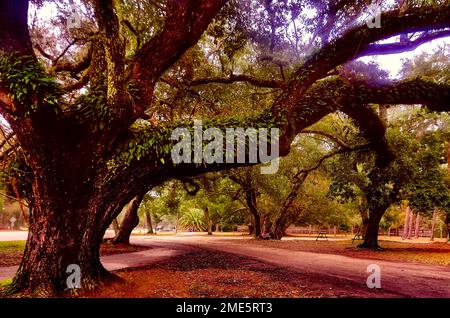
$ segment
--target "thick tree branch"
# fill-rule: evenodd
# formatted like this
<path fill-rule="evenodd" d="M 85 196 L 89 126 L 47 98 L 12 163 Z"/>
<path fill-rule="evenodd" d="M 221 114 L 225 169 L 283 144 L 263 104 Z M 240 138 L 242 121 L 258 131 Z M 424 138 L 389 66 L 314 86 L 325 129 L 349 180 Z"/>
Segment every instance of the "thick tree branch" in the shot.
<path fill-rule="evenodd" d="M 325 137 L 329 139 L 341 147 L 348 147 L 345 142 L 338 137 L 324 131 L 318 130 L 305 129 L 300 132 L 302 134 L 311 134 L 320 135 Z"/>
<path fill-rule="evenodd" d="M 69 84 L 63 87 L 64 92 L 69 92 L 80 89 L 86 86 L 89 82 L 89 77 L 90 79 L 89 72 L 85 72 L 78 81 L 75 82 L 71 84 Z"/>
<path fill-rule="evenodd" d="M 356 146 L 350 147 L 352 146 L 339 147 L 338 149 L 328 153 L 323 156 L 312 166 L 311 167 L 299 170 L 294 176 L 293 178 L 295 179 L 299 178 L 303 179 L 302 175 L 308 176 L 307 175 L 307 174 L 318 169 L 323 163 L 325 161 L 328 159 L 340 154 L 358 151 L 368 150 L 371 148 L 371 144 L 365 144 L 363 145 Z"/>
<path fill-rule="evenodd" d="M 39 44 L 36 44 L 35 46 L 38 52 L 44 57 L 49 60 L 53 62 L 56 58 L 50 54 L 45 51 Z"/>
<path fill-rule="evenodd" d="M 33 52 L 29 34 L 27 21 L 28 17 L 28 0 L 4 0 L 0 2 L 0 53 L 15 53 L 33 56 Z"/>
<path fill-rule="evenodd" d="M 101 40 L 105 48 L 105 54 L 107 65 L 107 97 L 109 105 L 118 107 L 123 100 L 124 88 L 125 53 L 125 48 L 124 43 L 120 35 L 120 31 L 119 20 L 117 16 L 113 2 L 113 0 L 94 0 L 94 6 L 95 14 L 98 22 L 101 35 Z"/>
<path fill-rule="evenodd" d="M 153 89 L 154 85 L 160 76 L 182 56 L 191 46 L 195 45 L 214 17 L 217 13 L 225 4 L 228 0 L 207 0 L 203 1 L 189 0 L 167 0 L 165 25 L 162 31 L 147 43 L 136 53 L 136 57 L 130 67 L 131 72 L 130 79 L 139 88 L 139 105 L 136 105 L 135 110 L 136 118 L 140 116 L 151 102 L 153 94 Z"/>
<path fill-rule="evenodd" d="M 402 13 L 397 10 L 384 13 L 381 16 L 382 23 L 381 28 L 370 28 L 365 24 L 346 31 L 344 35 L 326 45 L 315 54 L 310 57 L 301 68 L 296 71 L 289 82 L 286 92 L 274 103 L 273 110 L 276 112 L 281 112 L 285 109 L 293 109 L 304 93 L 318 80 L 326 76 L 328 72 L 343 63 L 355 58 L 362 52 L 366 51 L 371 43 L 402 33 L 409 32 L 418 32 L 433 29 L 442 29 L 450 27 L 450 2 L 443 5 L 409 9 Z"/>
<path fill-rule="evenodd" d="M 450 37 L 450 30 L 443 30 L 430 33 L 427 32 L 421 35 L 414 40 L 409 40 L 405 42 L 401 41 L 400 42 L 385 44 L 373 44 L 369 45 L 365 51 L 359 53 L 357 57 L 367 56 L 372 55 L 384 55 L 401 53 L 414 50 L 421 45 L 439 38 Z"/>
<path fill-rule="evenodd" d="M 228 77 L 216 77 L 200 79 L 196 79 L 192 80 L 189 84 L 191 86 L 195 86 L 209 84 L 213 83 L 226 84 L 230 84 L 238 82 L 246 82 L 250 84 L 258 87 L 271 88 L 283 88 L 284 82 L 276 80 L 271 80 L 261 79 L 254 77 L 242 74 L 236 75 L 232 74 Z"/>
<path fill-rule="evenodd" d="M 328 114 L 337 111 L 342 111 L 346 113 L 357 122 L 364 137 L 368 139 L 372 148 L 376 150 L 378 154 L 377 158 L 380 165 L 388 163 L 392 158 L 390 149 L 384 136 L 385 126 L 378 116 L 372 109 L 365 105 L 376 102 L 380 95 L 395 95 L 388 101 L 400 104 L 407 103 L 433 103 L 440 98 L 428 93 L 430 89 L 442 88 L 437 84 L 419 87 L 406 83 L 395 83 L 382 87 L 365 86 L 361 83 L 351 83 L 347 80 L 337 77 L 333 77 L 318 82 L 311 87 L 302 99 L 298 101 L 294 110 L 284 112 L 284 116 L 292 118 L 293 126 L 289 126 L 294 135 L 287 145 L 280 144 L 280 155 L 286 155 L 290 149 L 290 143 L 296 135 Z M 111 170 L 105 170 L 105 175 L 109 176 L 108 184 L 122 184 L 121 193 L 125 195 L 125 201 L 130 200 L 141 187 L 158 184 L 159 182 L 171 177 L 179 178 L 184 176 L 188 177 L 211 171 L 222 170 L 242 166 L 242 164 L 204 164 L 184 163 L 175 165 L 171 163 L 170 151 L 164 154 L 160 149 L 171 149 L 175 142 L 170 139 L 170 133 L 177 125 L 171 127 L 150 126 L 134 132 L 128 139 L 124 139 L 118 146 L 118 154 L 111 158 L 112 162 L 133 148 L 148 149 L 142 152 L 139 160 L 133 159 L 123 169 L 111 176 Z M 235 119 L 225 122 L 226 127 L 261 127 L 265 125 L 269 128 L 273 122 L 277 123 L 279 119 L 277 114 L 267 111 L 259 116 L 240 120 Z M 224 131 L 224 121 L 212 119 L 207 126 L 216 127 Z M 157 146 L 148 147 L 148 139 L 152 136 L 167 136 L 151 143 L 158 142 Z M 383 89 L 383 94 L 375 94 L 376 89 Z M 395 93 L 401 87 L 402 93 Z M 188 122 L 184 123 L 184 127 L 189 126 Z"/>
<path fill-rule="evenodd" d="M 88 68 L 91 65 L 92 51 L 90 47 L 79 59 L 79 60 L 73 63 L 66 61 L 58 60 L 55 64 L 54 62 L 53 71 L 56 72 L 66 71 L 73 74 L 77 74 L 82 71 Z"/>
<path fill-rule="evenodd" d="M 354 83 L 354 89 L 360 93 L 359 99 L 378 104 L 419 104 L 426 105 L 430 110 L 437 111 L 450 111 L 450 84 L 437 83 L 419 78 L 414 79 L 391 83 L 392 84 L 379 85 L 368 83 Z"/>

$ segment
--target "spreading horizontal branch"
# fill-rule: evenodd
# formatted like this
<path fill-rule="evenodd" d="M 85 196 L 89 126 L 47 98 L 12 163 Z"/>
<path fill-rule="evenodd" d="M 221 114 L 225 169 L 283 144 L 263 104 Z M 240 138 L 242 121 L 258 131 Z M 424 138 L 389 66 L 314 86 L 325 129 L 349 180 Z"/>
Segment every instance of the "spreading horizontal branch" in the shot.
<path fill-rule="evenodd" d="M 258 87 L 271 88 L 283 88 L 284 82 L 277 80 L 270 80 L 262 79 L 242 74 L 236 75 L 232 74 L 228 77 L 215 77 L 200 79 L 196 79 L 192 80 L 189 84 L 191 86 L 196 86 L 214 83 L 223 84 L 230 84 L 238 82 L 245 82 Z"/>
<path fill-rule="evenodd" d="M 291 143 L 297 134 L 303 132 L 312 133 L 317 131 L 306 129 L 328 114 L 338 111 L 342 111 L 355 120 L 360 129 L 362 134 L 368 141 L 371 148 L 376 150 L 378 163 L 386 165 L 393 159 L 392 153 L 384 135 L 386 127 L 373 109 L 367 105 L 373 103 L 417 104 L 434 105 L 437 100 L 445 101 L 449 88 L 435 83 L 427 82 L 425 86 L 422 80 L 388 83 L 380 87 L 359 82 L 351 82 L 346 79 L 335 76 L 318 82 L 307 91 L 304 97 L 297 102 L 294 110 L 287 110 L 282 116 L 292 118 L 292 136 L 285 140 L 286 144 L 280 139 L 280 156 L 286 155 L 290 150 Z M 111 160 L 121 155 L 122 151 L 129 152 L 133 148 L 141 152 L 140 160 L 132 159 L 130 164 L 107 182 L 120 184 L 118 180 L 125 183 L 131 189 L 145 185 L 157 184 L 159 179 L 164 180 L 171 176 L 179 178 L 184 176 L 188 177 L 207 172 L 227 169 L 242 166 L 238 163 L 230 164 L 224 163 L 204 164 L 184 163 L 173 165 L 171 159 L 170 150 L 175 141 L 170 140 L 171 131 L 179 126 L 175 125 L 169 127 L 150 126 L 134 131 L 132 135 L 117 145 L 118 152 Z M 277 124 L 281 119 L 269 110 L 256 117 L 226 120 L 212 119 L 208 121 L 208 127 L 217 127 L 225 132 L 225 128 L 242 127 L 281 127 Z M 192 127 L 192 122 L 185 122 L 179 124 L 183 127 Z M 150 141 L 155 136 L 159 136 L 157 141 Z M 342 142 L 341 149 L 347 149 L 346 145 Z M 291 135 L 281 130 L 280 134 Z M 111 171 L 107 169 L 106 174 L 111 175 Z M 141 149 L 148 149 L 148 152 L 142 152 Z M 165 153 L 160 149 L 169 149 Z M 368 147 L 364 144 L 361 149 Z M 379 89 L 383 93 L 376 93 Z M 247 162 L 243 165 L 252 165 Z M 149 141 L 152 146 L 148 147 Z"/>
<path fill-rule="evenodd" d="M 339 147 L 338 149 L 328 153 L 323 156 L 312 166 L 308 168 L 302 169 L 297 172 L 294 177 L 294 179 L 299 177 L 299 176 L 303 174 L 307 174 L 313 171 L 318 169 L 322 165 L 324 161 L 337 155 L 352 152 L 367 150 L 371 148 L 371 144 L 364 144 L 362 145 L 357 146 L 349 147 L 351 146 Z"/>
<path fill-rule="evenodd" d="M 354 84 L 354 89 L 359 92 L 359 99 L 370 101 L 371 103 L 382 104 L 419 104 L 426 105 L 430 110 L 439 111 L 450 111 L 450 84 L 438 83 L 420 78 L 416 78 L 408 80 L 390 83 L 390 84 L 379 85 L 370 83 L 359 82 Z"/>
<path fill-rule="evenodd" d="M 324 77 L 332 70 L 336 67 L 348 61 L 353 59 L 363 52 L 367 50 L 372 43 L 403 33 L 419 32 L 434 29 L 444 29 L 450 27 L 450 2 L 442 5 L 407 9 L 404 13 L 397 10 L 386 12 L 381 15 L 381 28 L 370 28 L 365 24 L 353 28 L 347 31 L 341 36 L 326 45 L 316 53 L 309 57 L 302 67 L 297 70 L 291 78 L 285 91 L 274 104 L 273 111 L 277 111 L 281 112 L 285 109 L 293 109 L 297 102 L 316 81 Z"/>
<path fill-rule="evenodd" d="M 52 70 L 55 72 L 59 72 L 66 71 L 71 73 L 76 74 L 86 69 L 90 66 L 91 62 L 92 53 L 91 49 L 88 49 L 78 60 L 74 62 L 70 62 L 66 60 L 58 60 L 54 65 Z"/>
<path fill-rule="evenodd" d="M 203 1 L 191 0 L 168 0 L 165 7 L 166 15 L 164 28 L 161 32 L 146 43 L 136 52 L 134 61 L 130 64 L 130 80 L 136 85 L 139 90 L 139 98 L 140 102 L 135 106 L 135 112 L 137 118 L 141 115 L 152 101 L 154 85 L 164 72 L 170 67 L 191 47 L 196 44 L 198 40 L 219 10 L 226 4 L 227 0 L 207 0 Z"/>
<path fill-rule="evenodd" d="M 300 132 L 302 134 L 311 134 L 320 135 L 325 137 L 329 139 L 341 147 L 348 147 L 345 142 L 338 137 L 324 131 L 318 130 L 305 129 Z"/>
<path fill-rule="evenodd" d="M 372 55 L 385 55 L 401 53 L 414 50 L 421 45 L 440 38 L 449 37 L 450 35 L 450 30 L 441 30 L 443 31 L 430 32 L 426 32 L 413 40 L 402 41 L 394 43 L 382 44 L 372 44 L 368 46 L 366 50 L 359 53 L 357 57 L 367 56 Z"/>

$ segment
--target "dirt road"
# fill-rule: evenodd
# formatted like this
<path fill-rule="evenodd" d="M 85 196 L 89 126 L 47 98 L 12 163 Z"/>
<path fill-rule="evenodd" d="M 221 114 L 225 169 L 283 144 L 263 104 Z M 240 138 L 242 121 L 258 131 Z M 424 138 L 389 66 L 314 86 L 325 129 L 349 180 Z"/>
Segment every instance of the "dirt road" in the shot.
<path fill-rule="evenodd" d="M 220 251 L 252 258 L 260 261 L 306 273 L 320 274 L 325 277 L 332 277 L 344 279 L 366 286 L 367 277 L 371 274 L 366 271 L 369 264 L 377 264 L 381 270 L 381 286 L 384 291 L 405 297 L 450 297 L 450 267 L 386 261 L 355 258 L 339 255 L 294 251 L 284 249 L 254 246 L 239 244 L 239 238 L 231 239 L 214 238 L 199 236 L 157 236 L 149 238 L 138 238 L 135 242 L 139 244 L 151 244 L 173 248 L 182 245 L 189 247 Z"/>
<path fill-rule="evenodd" d="M 149 250 L 132 253 L 105 256 L 100 259 L 105 267 L 110 271 L 126 268 L 145 266 L 180 255 L 201 250 L 207 250 L 211 252 L 220 251 L 245 257 L 301 273 L 310 273 L 315 276 L 320 275 L 326 281 L 330 281 L 330 286 L 340 279 L 356 284 L 362 288 L 367 288 L 366 281 L 370 273 L 366 270 L 371 263 L 379 266 L 381 270 L 381 286 L 386 295 L 394 295 L 398 297 L 450 297 L 450 266 L 439 266 L 401 262 L 394 262 L 378 260 L 357 258 L 332 254 L 325 254 L 243 244 L 240 237 L 227 238 L 192 235 L 162 236 L 133 236 L 131 240 L 132 244 L 148 246 Z M 0 280 L 11 278 L 17 270 L 17 266 L 0 268 Z"/>

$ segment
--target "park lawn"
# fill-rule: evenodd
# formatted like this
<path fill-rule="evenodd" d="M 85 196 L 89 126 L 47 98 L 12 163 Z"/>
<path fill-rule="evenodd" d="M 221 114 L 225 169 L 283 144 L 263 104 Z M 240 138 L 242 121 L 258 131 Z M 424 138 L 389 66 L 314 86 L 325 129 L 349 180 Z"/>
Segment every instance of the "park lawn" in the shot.
<path fill-rule="evenodd" d="M 26 241 L 0 241 L 0 266 L 11 266 L 19 264 L 23 254 L 25 247 Z"/>
<path fill-rule="evenodd" d="M 272 241 L 264 240 L 246 239 L 244 240 L 239 240 L 239 244 L 251 244 L 259 246 L 288 249 L 289 250 L 341 255 L 351 257 L 391 261 L 404 262 L 409 262 L 438 265 L 450 265 L 450 244 L 441 242 L 427 243 L 400 242 L 386 241 L 378 242 L 383 249 L 378 251 L 356 248 L 360 241 L 356 241 L 352 244 L 351 240 L 328 241 L 322 240 L 317 241 L 313 240 L 290 240 Z M 237 239 L 229 242 L 236 243 Z"/>
<path fill-rule="evenodd" d="M 120 270 L 115 272 L 124 281 L 106 284 L 93 291 L 82 292 L 75 297 L 102 298 L 155 298 L 209 298 L 213 297 L 230 298 L 277 298 L 281 297 L 292 298 L 343 297 L 400 297 L 381 290 L 369 289 L 363 284 L 358 284 L 348 280 L 309 273 L 301 273 L 266 263 L 251 258 L 220 252 L 200 251 L 174 257 L 157 263 L 147 267 Z"/>
<path fill-rule="evenodd" d="M 19 265 L 22 258 L 25 247 L 26 241 L 7 241 L 5 242 L 0 242 L 0 267 L 5 267 L 10 266 Z M 115 245 L 104 243 L 101 247 L 100 253 L 102 256 L 126 253 L 130 253 L 148 249 L 150 247 L 146 247 L 134 245 L 129 245 L 119 244 Z"/>

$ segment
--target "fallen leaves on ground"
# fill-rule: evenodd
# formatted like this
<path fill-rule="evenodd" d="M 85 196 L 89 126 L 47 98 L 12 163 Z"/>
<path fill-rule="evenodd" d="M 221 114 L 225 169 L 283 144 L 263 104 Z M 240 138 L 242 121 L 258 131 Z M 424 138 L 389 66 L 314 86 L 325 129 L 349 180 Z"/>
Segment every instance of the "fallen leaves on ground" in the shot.
<path fill-rule="evenodd" d="M 364 283 L 358 284 L 347 280 L 334 277 L 322 276 L 311 273 L 300 273 L 284 268 L 261 262 L 250 258 L 219 252 L 200 251 L 193 253 L 181 255 L 145 268 L 121 270 L 115 273 L 126 281 L 106 285 L 93 292 L 86 292 L 80 295 L 84 297 L 105 297 L 109 298 L 122 297 L 147 297 L 176 298 L 180 297 L 193 298 L 211 297 L 240 298 L 288 297 L 292 298 L 305 297 L 350 297 L 354 296 L 363 297 L 396 297 L 381 290 L 368 290 Z"/>

